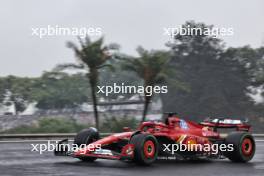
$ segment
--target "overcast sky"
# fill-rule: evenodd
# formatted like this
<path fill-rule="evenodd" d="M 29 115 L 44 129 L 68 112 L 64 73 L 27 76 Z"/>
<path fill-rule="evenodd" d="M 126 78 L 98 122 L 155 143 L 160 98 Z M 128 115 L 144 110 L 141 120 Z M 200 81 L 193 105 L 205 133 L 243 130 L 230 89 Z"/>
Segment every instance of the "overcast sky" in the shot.
<path fill-rule="evenodd" d="M 42 27 L 49 25 L 58 25 L 64 27 L 101 27 L 107 43 L 112 42 L 119 43 L 122 47 L 121 51 L 130 54 L 134 54 L 136 46 L 141 45 L 148 49 L 156 49 L 165 48 L 164 43 L 169 40 L 163 33 L 163 27 L 176 27 L 188 20 L 194 20 L 198 22 L 203 22 L 221 27 L 230 27 L 234 28 L 234 36 L 224 38 L 227 46 L 237 46 L 250 45 L 253 47 L 259 47 L 264 45 L 264 25 L 263 21 L 264 13 L 264 0 L 220 0 L 191 0 L 107 0 L 25 0 L 21 1 L 17 0 L 0 0 L 0 20 L 1 24 L 0 29 L 0 76 L 12 75 L 25 76 L 39 76 L 44 70 L 49 70 L 59 63 L 68 62 L 74 62 L 74 56 L 72 51 L 65 47 L 65 42 L 71 40 L 76 42 L 76 37 L 72 36 L 67 36 L 47 37 L 43 39 L 31 35 L 32 31 L 31 28 Z"/>

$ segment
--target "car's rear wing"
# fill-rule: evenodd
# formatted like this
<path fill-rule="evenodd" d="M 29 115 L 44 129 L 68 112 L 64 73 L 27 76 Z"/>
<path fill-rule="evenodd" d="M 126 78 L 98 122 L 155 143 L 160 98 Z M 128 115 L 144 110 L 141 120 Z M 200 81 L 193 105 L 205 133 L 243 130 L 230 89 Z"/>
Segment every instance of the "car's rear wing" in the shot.
<path fill-rule="evenodd" d="M 217 131 L 217 129 L 222 128 L 232 128 L 236 130 L 237 131 L 250 131 L 251 127 L 251 125 L 249 124 L 247 119 L 243 120 L 239 119 L 219 118 L 207 118 L 209 119 L 205 119 L 203 122 L 199 123 L 204 126 L 213 128 L 214 131 Z"/>

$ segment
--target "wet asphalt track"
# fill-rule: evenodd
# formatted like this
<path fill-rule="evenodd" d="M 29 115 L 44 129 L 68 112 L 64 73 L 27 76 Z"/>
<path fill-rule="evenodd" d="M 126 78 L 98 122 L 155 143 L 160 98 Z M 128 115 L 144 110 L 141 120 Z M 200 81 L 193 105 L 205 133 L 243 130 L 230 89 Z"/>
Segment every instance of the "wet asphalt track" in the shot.
<path fill-rule="evenodd" d="M 41 175 L 50 176 L 106 176 L 159 176 L 164 176 L 168 175 L 173 176 L 209 176 L 213 175 L 220 176 L 246 176 L 250 175 L 259 176 L 264 176 L 264 140 L 262 139 L 257 142 L 257 149 L 255 157 L 250 163 L 243 164 L 230 162 L 227 160 L 220 160 L 202 161 L 190 162 L 168 161 L 160 161 L 148 167 L 138 166 L 132 163 L 126 163 L 119 161 L 101 160 L 97 160 L 93 163 L 85 163 L 73 158 L 63 157 L 55 157 L 52 152 L 47 152 L 41 155 L 35 152 L 31 152 L 31 142 L 24 142 L 14 143 L 0 142 L 0 176 L 37 176 Z"/>

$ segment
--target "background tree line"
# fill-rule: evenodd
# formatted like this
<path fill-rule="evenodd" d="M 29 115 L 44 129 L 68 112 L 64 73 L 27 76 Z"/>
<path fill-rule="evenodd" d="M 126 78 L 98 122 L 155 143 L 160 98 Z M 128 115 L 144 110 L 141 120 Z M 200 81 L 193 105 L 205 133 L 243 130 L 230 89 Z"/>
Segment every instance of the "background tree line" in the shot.
<path fill-rule="evenodd" d="M 40 78 L 23 78 L 12 76 L 4 77 L 0 78 L 0 102 L 4 101 L 4 97 L 8 94 L 11 101 L 14 101 L 18 111 L 23 111 L 27 104 L 31 102 L 37 102 L 37 107 L 44 109 L 50 109 L 71 108 L 76 107 L 85 102 L 92 101 L 94 104 L 94 111 L 97 124 L 99 124 L 99 119 L 97 111 L 97 102 L 98 96 L 105 96 L 95 94 L 97 85 L 106 85 L 114 82 L 148 86 L 149 85 L 165 84 L 169 86 L 168 94 L 162 95 L 163 111 L 175 111 L 187 118 L 195 120 L 210 116 L 247 117 L 263 117 L 263 104 L 257 104 L 247 95 L 252 93 L 252 87 L 261 89 L 264 84 L 264 47 L 254 48 L 247 46 L 235 48 L 229 47 L 225 47 L 223 41 L 215 37 L 203 35 L 177 35 L 172 41 L 167 43 L 168 50 L 154 50 L 148 51 L 140 47 L 137 49 L 139 57 L 129 56 L 117 52 L 119 48 L 118 44 L 103 45 L 103 38 L 93 42 L 88 37 L 84 40 L 79 40 L 79 46 L 70 42 L 66 45 L 73 50 L 77 59 L 77 64 L 72 63 L 68 64 L 60 64 L 51 72 L 45 72 Z M 191 20 L 182 25 L 185 27 L 189 26 L 204 28 L 213 27 L 202 23 L 196 23 Z M 148 97 L 144 96 L 145 106 L 142 120 L 144 120 L 152 97 Z M 76 74 L 68 74 L 62 71 L 67 68 L 81 69 L 86 71 Z M 120 95 L 112 95 L 106 99 L 115 99 Z M 132 95 L 125 95 L 125 99 Z"/>

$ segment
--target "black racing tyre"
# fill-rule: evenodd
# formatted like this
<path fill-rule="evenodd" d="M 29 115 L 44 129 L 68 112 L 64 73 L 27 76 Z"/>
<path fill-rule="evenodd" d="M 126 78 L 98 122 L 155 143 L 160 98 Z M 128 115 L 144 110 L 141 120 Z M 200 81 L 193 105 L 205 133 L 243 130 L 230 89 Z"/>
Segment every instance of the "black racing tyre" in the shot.
<path fill-rule="evenodd" d="M 232 133 L 231 133 L 226 137 L 225 142 L 226 145 L 231 144 L 233 145 L 234 150 L 225 152 L 223 154 L 232 161 L 235 162 L 246 162 L 250 161 L 253 157 L 255 153 L 256 148 L 255 143 L 254 137 L 249 133 L 247 132 L 234 132 Z"/>
<path fill-rule="evenodd" d="M 153 135 L 147 134 L 139 134 L 132 136 L 132 137 L 129 143 L 134 145 L 134 156 L 133 160 L 138 164 L 149 165 L 156 161 L 158 154 L 158 144 L 157 140 Z"/>
<path fill-rule="evenodd" d="M 79 147 L 84 147 L 84 146 L 89 144 L 99 139 L 99 133 L 97 129 L 95 128 L 88 128 L 83 130 L 78 133 L 77 134 L 74 139 L 74 144 L 75 144 Z M 97 159 L 98 158 L 92 157 L 80 157 L 79 159 L 83 161 L 91 162 Z"/>

